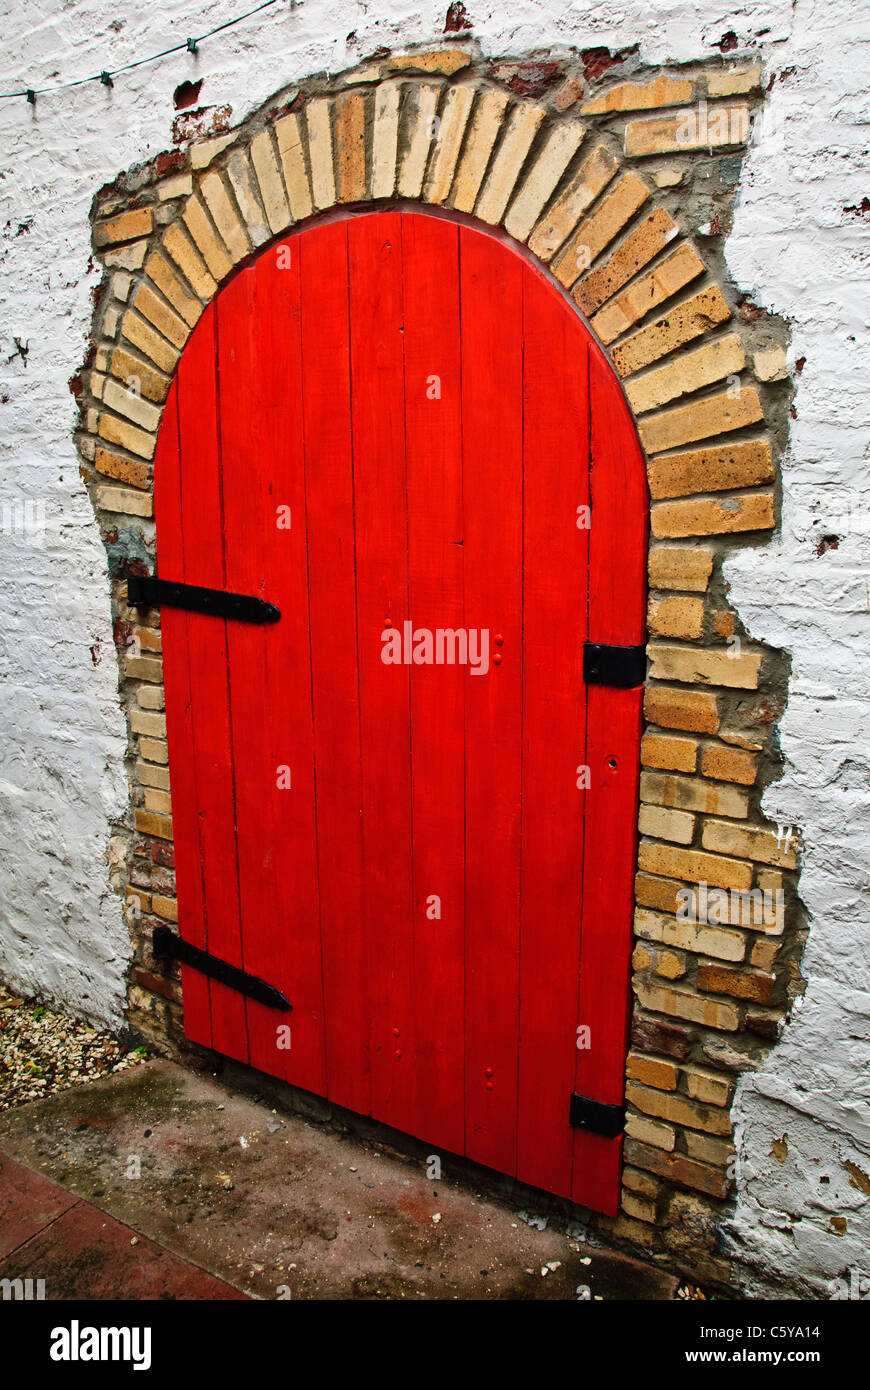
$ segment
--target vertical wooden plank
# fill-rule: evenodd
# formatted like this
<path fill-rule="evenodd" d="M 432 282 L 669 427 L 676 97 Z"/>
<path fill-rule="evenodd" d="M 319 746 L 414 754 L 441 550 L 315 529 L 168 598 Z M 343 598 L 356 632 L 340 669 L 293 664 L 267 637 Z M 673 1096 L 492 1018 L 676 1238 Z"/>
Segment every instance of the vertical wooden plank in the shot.
<path fill-rule="evenodd" d="M 280 261 L 273 250 L 230 282 L 217 301 L 220 428 L 223 481 L 227 588 L 273 601 L 283 614 L 276 626 L 227 623 L 244 968 L 276 985 L 293 1003 L 292 1017 L 248 1000 L 247 1009 L 251 1064 L 309 1089 L 324 1089 L 323 1006 L 314 824 L 314 775 L 301 415 L 298 257 Z"/>
<path fill-rule="evenodd" d="M 474 1160 L 513 1175 L 516 1168 L 519 947 L 522 672 L 522 260 L 506 253 L 482 232 L 460 228 L 460 267 L 464 478 L 465 626 L 490 631 L 492 667 L 486 676 L 469 677 L 466 686 L 466 1154 Z"/>
<path fill-rule="evenodd" d="M 570 1192 L 573 1144 L 568 1108 L 576 1064 L 585 773 L 586 706 L 582 662 L 587 623 L 589 417 L 587 336 L 560 296 L 530 267 L 525 265 L 523 320 L 524 360 L 524 491 L 522 901 L 520 949 L 520 1036 L 518 1116 L 518 1178 L 559 1194 Z"/>
<path fill-rule="evenodd" d="M 310 676 L 313 710 L 316 819 L 326 1028 L 326 1092 L 333 1101 L 365 1114 L 371 1111 L 369 1044 L 369 978 L 363 926 L 362 889 L 362 839 L 359 698 L 348 309 L 347 222 L 335 222 L 312 229 L 291 242 L 300 266 L 302 397 L 305 463 L 305 510 L 300 519 L 307 537 L 310 622 Z"/>
<path fill-rule="evenodd" d="M 579 1023 L 589 1028 L 589 1048 L 577 1052 L 576 1092 L 605 1103 L 619 1105 L 623 1100 L 629 1009 L 642 691 L 593 686 L 588 689 L 588 740 L 586 761 L 590 768 L 584 872 Z M 634 424 L 613 372 L 596 348 L 590 351 L 591 471 L 590 593 L 589 640 L 620 644 L 639 644 L 645 637 L 647 524 L 646 474 Z M 607 1139 L 578 1130 L 574 1140 L 573 1200 L 609 1214 L 618 1212 L 622 1138 Z"/>
<path fill-rule="evenodd" d="M 235 814 L 235 793 L 229 696 L 226 621 L 191 613 L 187 614 L 187 645 L 191 678 L 191 719 L 195 751 L 199 848 L 204 888 L 205 928 L 208 951 L 241 968 L 242 962 Z M 177 373 L 182 528 L 184 537 L 185 582 L 208 587 L 225 588 L 223 503 L 221 483 L 216 372 L 215 304 L 204 313 L 181 358 Z M 249 1058 L 244 1000 L 237 992 L 213 981 L 209 983 L 214 1048 L 246 1062 Z"/>
<path fill-rule="evenodd" d="M 364 925 L 371 1024 L 372 1113 L 398 1128 L 413 1128 L 416 1033 L 412 1002 L 412 816 L 410 756 L 409 665 L 384 664 L 382 636 L 388 621 L 400 629 L 409 620 L 404 415 L 401 219 L 397 212 L 348 222 L 352 410 L 355 489 L 360 720 L 362 747 L 362 811 L 365 864 Z"/>
<path fill-rule="evenodd" d="M 414 1063 L 416 1086 L 414 1129 L 448 1151 L 462 1152 L 464 1138 L 464 700 L 470 671 L 461 665 L 427 664 L 421 660 L 410 667 L 412 813 L 414 830 L 413 1007 L 417 1038 Z M 463 629 L 462 455 L 459 297 L 459 228 L 450 222 L 411 214 L 403 216 L 405 399 L 408 514 L 409 614 L 415 630 Z"/>
<path fill-rule="evenodd" d="M 166 607 L 160 615 L 164 673 L 165 709 L 171 784 L 179 930 L 183 939 L 205 950 L 207 944 L 204 898 L 197 815 L 198 796 L 187 626 L 189 618 L 184 611 Z M 167 398 L 155 452 L 154 475 L 158 570 L 167 577 L 185 581 L 184 540 L 182 522 L 177 381 L 173 381 Z M 213 1045 L 208 980 L 199 972 L 182 965 L 181 970 L 185 1030 L 188 1037 L 206 1046 Z"/>

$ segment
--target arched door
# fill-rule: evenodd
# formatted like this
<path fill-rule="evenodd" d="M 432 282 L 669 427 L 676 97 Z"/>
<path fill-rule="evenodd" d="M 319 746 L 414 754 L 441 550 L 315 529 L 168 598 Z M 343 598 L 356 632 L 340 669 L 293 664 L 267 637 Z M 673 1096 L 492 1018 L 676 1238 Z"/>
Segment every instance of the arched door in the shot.
<path fill-rule="evenodd" d="M 637 434 L 615 376 L 581 319 L 540 270 L 504 238 L 446 217 L 402 208 L 325 220 L 288 235 L 235 275 L 203 315 L 179 363 L 158 440 L 155 489 L 168 734 L 181 938 L 207 954 L 182 967 L 186 1032 L 194 1040 L 427 1141 L 596 1209 L 618 1207 L 642 679 L 635 649 L 644 639 L 647 492 Z M 222 615 L 220 592 L 203 613 L 173 604 L 200 601 L 166 582 L 265 599 L 281 617 L 262 624 Z M 275 986 L 293 1006 L 289 1014 L 249 995 L 250 975 Z M 216 979 L 215 961 L 246 973 Z"/>

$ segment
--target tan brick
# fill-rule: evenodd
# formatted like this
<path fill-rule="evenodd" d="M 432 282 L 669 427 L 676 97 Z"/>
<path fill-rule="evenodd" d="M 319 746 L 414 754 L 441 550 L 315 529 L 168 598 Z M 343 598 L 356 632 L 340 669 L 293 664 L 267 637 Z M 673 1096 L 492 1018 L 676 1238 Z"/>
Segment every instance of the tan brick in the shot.
<path fill-rule="evenodd" d="M 193 182 L 190 174 L 181 174 L 161 181 L 157 187 L 158 196 L 161 201 L 167 201 L 190 195 L 193 190 Z"/>
<path fill-rule="evenodd" d="M 153 516 L 153 500 L 150 494 L 126 489 L 102 485 L 97 488 L 97 503 L 104 511 L 143 517 Z"/>
<path fill-rule="evenodd" d="M 771 529 L 775 523 L 774 499 L 772 493 L 749 493 L 730 496 L 725 500 L 696 498 L 688 501 L 658 503 L 651 510 L 651 527 L 654 537 L 679 538 L 698 535 L 726 534 Z"/>
<path fill-rule="evenodd" d="M 94 241 L 97 248 L 149 236 L 153 229 L 153 214 L 149 207 L 124 212 L 119 215 L 96 223 L 94 230 Z"/>
<path fill-rule="evenodd" d="M 704 609 L 702 600 L 680 596 L 661 599 L 650 598 L 648 608 L 648 625 L 649 631 L 653 636 L 692 639 L 701 636 Z"/>
<path fill-rule="evenodd" d="M 311 173 L 311 183 L 314 205 L 317 210 L 328 208 L 335 204 L 336 196 L 334 174 L 332 136 L 329 98 L 321 97 L 308 102 L 305 111 L 307 124 Z"/>
<path fill-rule="evenodd" d="M 195 143 L 189 147 L 189 155 L 192 168 L 198 170 L 206 167 L 225 149 L 236 140 L 238 136 L 234 133 Z"/>
<path fill-rule="evenodd" d="M 641 763 L 647 767 L 693 773 L 696 769 L 697 762 L 698 740 L 672 735 L 654 733 L 647 731 L 643 736 L 641 748 Z"/>
<path fill-rule="evenodd" d="M 106 378 L 102 398 L 108 408 L 126 417 L 146 431 L 153 434 L 159 427 L 161 412 L 157 406 L 145 399 L 134 390 L 123 386 L 114 377 Z"/>
<path fill-rule="evenodd" d="M 151 762 L 163 764 L 168 764 L 168 749 L 165 741 L 143 736 L 140 740 L 140 753 L 143 758 Z"/>
<path fill-rule="evenodd" d="M 681 1154 L 664 1154 L 651 1147 L 634 1142 L 626 1146 L 626 1152 L 632 1164 L 642 1167 L 666 1180 L 718 1198 L 724 1198 L 727 1194 L 727 1183 L 725 1175 L 715 1167 L 694 1160 Z M 695 1136 L 687 1131 L 686 1141 Z"/>
<path fill-rule="evenodd" d="M 787 378 L 788 374 L 786 352 L 781 348 L 776 348 L 768 351 L 756 352 L 753 356 L 753 371 L 757 379 L 764 382 L 783 380 Z"/>
<path fill-rule="evenodd" d="M 313 207 L 310 183 L 306 165 L 298 116 L 293 112 L 275 123 L 275 132 L 288 199 L 293 219 L 298 221 L 311 215 Z"/>
<path fill-rule="evenodd" d="M 616 236 L 650 196 L 650 191 L 646 184 L 630 171 L 622 176 L 612 190 L 601 200 L 596 209 L 578 228 L 552 268 L 556 277 L 566 288 L 572 286 L 577 279 Z"/>
<path fill-rule="evenodd" d="M 717 285 L 712 285 L 700 291 L 689 299 L 669 309 L 666 314 L 632 335 L 612 350 L 611 358 L 620 376 L 628 376 L 729 319 L 732 313 Z"/>
<path fill-rule="evenodd" d="M 683 890 L 676 910 L 678 918 L 688 914 L 693 920 L 742 927 L 747 926 L 770 935 L 778 935 L 782 933 L 784 913 L 776 906 L 781 901 L 768 890 L 767 896 L 760 885 L 750 890 L 723 892 L 708 887 L 703 880 L 696 886 Z"/>
<path fill-rule="evenodd" d="M 655 959 L 655 973 L 660 976 L 669 980 L 679 979 L 685 976 L 687 972 L 687 961 L 684 953 L 667 950 L 655 950 L 653 954 Z"/>
<path fill-rule="evenodd" d="M 662 366 L 630 379 L 625 386 L 626 394 L 634 411 L 639 414 L 662 406 L 682 395 L 693 393 L 727 376 L 739 373 L 745 365 L 745 356 L 741 339 L 737 335 L 731 334 L 680 355 Z"/>
<path fill-rule="evenodd" d="M 707 684 L 742 689 L 757 689 L 761 655 L 753 652 L 734 654 L 730 651 L 672 646 L 653 642 L 647 649 L 651 663 L 650 676 L 655 679 L 669 680 L 694 684 Z"/>
<path fill-rule="evenodd" d="M 450 88 L 446 97 L 437 134 L 430 173 L 426 181 L 424 197 L 427 202 L 441 205 L 449 195 L 465 130 L 475 97 L 475 88 L 469 84 L 460 83 Z"/>
<path fill-rule="evenodd" d="M 588 275 L 575 289 L 574 298 L 583 312 L 590 314 L 614 295 L 656 255 L 664 249 L 679 233 L 679 227 L 664 209 L 656 209 L 620 244 L 606 262 Z"/>
<path fill-rule="evenodd" d="M 638 1169 L 631 1168 L 626 1166 L 623 1170 L 622 1177 L 622 1184 L 624 1188 L 650 1198 L 655 1198 L 660 1190 L 660 1185 L 654 1177 L 648 1173 Z"/>
<path fill-rule="evenodd" d="M 698 988 L 712 993 L 725 994 L 742 999 L 746 999 L 763 1004 L 769 1003 L 776 983 L 775 975 L 747 970 L 733 970 L 720 965 L 715 965 L 702 962 L 698 968 Z"/>
<path fill-rule="evenodd" d="M 226 169 L 250 242 L 255 247 L 263 245 L 271 236 L 265 215 L 255 191 L 255 181 L 247 150 L 236 150 L 229 158 Z"/>
<path fill-rule="evenodd" d="M 672 79 L 663 74 L 649 82 L 641 84 L 633 83 L 622 83 L 583 105 L 581 114 L 592 115 L 612 112 L 648 109 L 683 104 L 692 100 L 693 86 L 692 81 Z"/>
<path fill-rule="evenodd" d="M 715 695 L 705 691 L 675 689 L 671 687 L 651 686 L 646 689 L 644 695 L 644 711 L 649 722 L 665 727 L 692 732 L 716 733 L 719 726 L 718 708 Z"/>
<path fill-rule="evenodd" d="M 168 768 L 156 765 L 140 760 L 136 762 L 136 774 L 141 785 L 167 791 L 170 789 L 170 776 Z"/>
<path fill-rule="evenodd" d="M 178 223 L 169 226 L 164 234 L 162 245 L 164 249 L 182 272 L 196 294 L 204 301 L 209 302 L 216 292 L 217 283 L 203 261 L 200 254 Z"/>
<path fill-rule="evenodd" d="M 714 1137 L 697 1132 L 686 1130 L 683 1136 L 689 1157 L 716 1167 L 726 1168 L 733 1157 L 735 1150 L 732 1141 Z"/>
<path fill-rule="evenodd" d="M 169 793 L 160 790 L 145 788 L 144 793 L 145 810 L 158 814 L 169 815 L 171 811 L 171 797 Z"/>
<path fill-rule="evenodd" d="M 102 256 L 102 260 L 107 267 L 119 267 L 129 271 L 141 268 L 148 250 L 148 240 L 140 240 L 105 251 Z"/>
<path fill-rule="evenodd" d="M 131 728 L 134 733 L 141 734 L 151 737 L 166 739 L 166 720 L 164 714 L 149 712 L 133 709 L 130 713 L 130 720 Z"/>
<path fill-rule="evenodd" d="M 629 1191 L 622 1191 L 620 1204 L 622 1210 L 629 1217 L 652 1224 L 656 1223 L 656 1205 L 655 1201 Z"/>
<path fill-rule="evenodd" d="M 543 209 L 550 198 L 564 172 L 583 140 L 585 128 L 578 122 L 566 122 L 551 129 L 544 145 L 514 196 L 504 221 L 505 229 L 518 240 L 526 241 Z"/>
<path fill-rule="evenodd" d="M 138 641 L 141 649 L 158 652 L 162 651 L 162 637 L 160 631 L 152 627 L 141 626 L 137 625 L 134 629 L 133 638 Z"/>
<path fill-rule="evenodd" d="M 127 885 L 125 892 L 125 896 L 128 907 L 132 910 L 135 906 L 136 911 L 133 915 L 150 912 L 150 894 L 140 889 L 133 885 Z"/>
<path fill-rule="evenodd" d="M 671 1123 L 682 1125 L 716 1135 L 731 1134 L 731 1118 L 719 1109 L 690 1100 L 678 1094 L 669 1094 L 630 1081 L 626 1089 L 626 1099 L 644 1113 Z"/>
<path fill-rule="evenodd" d="M 638 827 L 642 835 L 659 838 L 685 845 L 690 845 L 694 834 L 695 817 L 687 812 L 669 809 L 664 807 L 645 804 L 639 807 Z"/>
<path fill-rule="evenodd" d="M 597 1229 L 607 1233 L 614 1241 L 623 1241 L 638 1245 L 650 1247 L 655 1243 L 656 1236 L 652 1227 L 648 1224 L 637 1221 L 623 1213 L 615 1218 L 601 1216 L 597 1217 Z"/>
<path fill-rule="evenodd" d="M 660 1150 L 671 1151 L 675 1145 L 675 1131 L 671 1126 L 658 1122 L 642 1115 L 629 1112 L 626 1117 L 626 1134 L 638 1141 L 652 1146 Z"/>
<path fill-rule="evenodd" d="M 178 921 L 178 912 L 177 901 L 164 896 L 153 895 L 152 900 L 152 909 L 155 914 L 165 920 L 176 922 Z"/>
<path fill-rule="evenodd" d="M 232 268 L 232 263 L 214 230 L 197 196 L 193 195 L 186 203 L 182 214 L 183 220 L 211 275 L 218 283 L 226 277 Z"/>
<path fill-rule="evenodd" d="M 412 70 L 429 73 L 441 73 L 448 76 L 470 65 L 472 61 L 472 54 L 464 49 L 451 49 L 432 50 L 416 53 L 400 53 L 392 55 L 388 60 L 387 67 L 392 70 Z"/>
<path fill-rule="evenodd" d="M 575 227 L 580 218 L 618 170 L 618 163 L 603 146 L 598 146 L 587 155 L 576 174 L 570 179 L 566 187 L 540 221 L 529 240 L 529 249 L 542 260 L 549 261 Z"/>
<path fill-rule="evenodd" d="M 719 786 L 698 778 L 677 775 L 673 773 L 643 770 L 640 781 L 640 796 L 643 801 L 659 805 L 708 814 L 742 818 L 748 814 L 748 798 L 745 793 L 727 785 Z"/>
<path fill-rule="evenodd" d="M 780 941 L 774 940 L 761 939 L 756 941 L 751 950 L 749 960 L 750 965 L 760 970 L 768 972 L 772 970 L 781 945 Z"/>
<path fill-rule="evenodd" d="M 148 465 L 127 459 L 104 448 L 98 447 L 95 454 L 94 466 L 99 473 L 139 488 L 147 488 L 149 481 L 149 470 Z"/>
<path fill-rule="evenodd" d="M 554 107 L 561 112 L 571 108 L 583 94 L 583 84 L 576 76 L 568 76 L 556 91 L 552 99 Z"/>
<path fill-rule="evenodd" d="M 677 911 L 679 904 L 678 894 L 683 890 L 683 885 L 671 880 L 646 875 L 638 872 L 635 877 L 635 901 L 645 907 L 672 914 Z"/>
<path fill-rule="evenodd" d="M 159 252 L 154 252 L 145 265 L 145 274 L 150 278 L 173 308 L 191 328 L 195 325 L 202 313 L 202 303 L 187 293 L 165 259 Z"/>
<path fill-rule="evenodd" d="M 152 290 L 144 283 L 139 289 L 133 301 L 133 307 L 178 349 L 183 348 L 190 333 L 190 326 Z"/>
<path fill-rule="evenodd" d="M 733 394 L 726 393 L 696 401 L 644 419 L 639 424 L 640 437 L 647 453 L 653 454 L 710 436 L 744 428 L 763 419 L 763 411 L 756 390 L 750 387 Z"/>
<path fill-rule="evenodd" d="M 481 191 L 475 211 L 479 218 L 492 224 L 498 224 L 503 216 L 520 171 L 545 114 L 543 106 L 522 100 L 515 105 L 508 118 L 503 137 Z"/>
<path fill-rule="evenodd" d="M 710 98 L 734 96 L 746 93 L 759 89 L 761 77 L 761 66 L 756 64 L 746 67 L 724 70 L 720 72 L 707 74 L 707 91 Z"/>
<path fill-rule="evenodd" d="M 163 677 L 163 671 L 162 660 L 152 657 L 128 655 L 125 660 L 124 673 L 126 678 L 130 678 L 148 681 L 156 683 L 162 683 Z"/>
<path fill-rule="evenodd" d="M 745 143 L 749 135 L 749 109 L 745 104 L 707 108 L 705 104 L 694 108 L 690 107 L 663 118 L 650 118 L 631 121 L 626 126 L 624 140 L 625 154 L 630 157 L 640 157 L 664 153 L 719 149 Z"/>
<path fill-rule="evenodd" d="M 655 953 L 644 945 L 636 944 L 632 952 L 631 959 L 632 969 L 637 972 L 641 972 L 654 968 L 656 961 Z"/>
<path fill-rule="evenodd" d="M 124 314 L 121 329 L 121 334 L 147 357 L 166 375 L 171 376 L 179 357 L 178 351 L 168 342 L 148 323 L 131 309 Z"/>
<path fill-rule="evenodd" d="M 786 868 L 796 868 L 796 851 L 784 847 L 784 837 L 778 845 L 776 832 L 763 826 L 737 826 L 725 821 L 713 820 L 704 825 L 703 844 L 707 848 L 730 854 L 742 855 L 756 862 Z"/>
<path fill-rule="evenodd" d="M 635 911 L 634 924 L 635 933 L 646 940 L 660 942 L 675 948 L 739 963 L 745 958 L 746 940 L 742 933 L 725 928 L 684 920 L 639 906 Z"/>
<path fill-rule="evenodd" d="M 414 83 L 406 102 L 412 102 L 413 117 L 409 117 L 408 144 L 400 164 L 396 190 L 400 197 L 419 198 L 421 191 L 427 162 L 432 142 L 437 108 L 442 89 L 440 84 L 430 83 Z"/>
<path fill-rule="evenodd" d="M 723 1107 L 728 1104 L 731 1092 L 731 1079 L 729 1075 L 694 1066 L 684 1066 L 681 1070 L 686 1080 L 689 1097 L 704 1104 Z"/>
<path fill-rule="evenodd" d="M 99 436 L 109 442 L 147 459 L 153 458 L 155 443 L 154 436 L 113 415 L 103 412 L 100 417 L 99 428 Z M 137 495 L 141 504 L 141 493 Z M 143 515 L 140 511 L 135 514 Z"/>
<path fill-rule="evenodd" d="M 683 181 L 683 170 L 676 168 L 663 168 L 652 171 L 653 180 L 658 188 L 669 188 L 677 186 Z"/>
<path fill-rule="evenodd" d="M 767 439 L 761 438 L 721 444 L 681 453 L 650 459 L 648 471 L 651 496 L 655 499 L 755 486 L 772 481 L 774 475 L 771 448 Z"/>
<path fill-rule="evenodd" d="M 637 977 L 634 983 L 634 988 L 641 1005 L 652 1012 L 661 1013 L 723 1031 L 734 1032 L 739 1028 L 740 1014 L 734 1004 L 714 1000 L 684 989 L 651 983 Z"/>
<path fill-rule="evenodd" d="M 456 179 L 452 202 L 455 209 L 469 213 L 473 210 L 495 142 L 499 132 L 509 100 L 507 93 L 499 90 L 491 90 L 482 94 L 477 103 Z"/>
<path fill-rule="evenodd" d="M 626 1074 L 630 1079 L 661 1090 L 675 1091 L 678 1080 L 677 1066 L 672 1062 L 650 1057 L 632 1050 L 628 1056 Z"/>
<path fill-rule="evenodd" d="M 713 552 L 704 547 L 666 547 L 652 546 L 649 553 L 649 582 L 653 588 L 669 590 L 685 590 L 703 593 L 706 589 L 712 572 Z"/>
<path fill-rule="evenodd" d="M 136 693 L 137 701 L 140 707 L 147 710 L 163 710 L 165 702 L 164 692 L 162 686 L 144 685 L 139 687 Z"/>
<path fill-rule="evenodd" d="M 754 784 L 757 774 L 757 758 L 755 754 L 741 749 L 728 747 L 721 744 L 709 744 L 702 750 L 701 769 L 704 776 L 724 781 L 735 782 L 748 786 Z"/>
<path fill-rule="evenodd" d="M 291 214 L 271 137 L 268 131 L 262 131 L 253 138 L 250 149 L 251 158 L 264 208 L 271 232 L 276 234 L 286 229 L 291 223 Z"/>
<path fill-rule="evenodd" d="M 611 303 L 604 306 L 591 320 L 592 326 L 602 341 L 608 344 L 628 330 L 631 326 L 703 273 L 706 268 L 698 255 L 688 243 L 682 243 L 647 275 L 631 285 Z M 586 286 L 595 279 L 596 272 L 574 290 L 574 297 L 582 307 L 581 297 Z M 661 210 L 656 210 L 651 219 L 672 220 Z M 678 233 L 675 225 L 666 239 L 670 239 Z M 609 262 L 600 271 L 608 270 Z M 619 249 L 612 259 L 620 255 Z M 628 238 L 624 246 L 633 238 Z"/>
<path fill-rule="evenodd" d="M 638 866 L 641 871 L 679 879 L 689 883 L 705 882 L 711 886 L 748 891 L 752 880 L 752 865 L 733 858 L 680 847 L 641 840 L 638 851 Z"/>
<path fill-rule="evenodd" d="M 224 180 L 218 172 L 212 171 L 203 178 L 200 187 L 200 191 L 205 200 L 215 226 L 233 262 L 237 263 L 249 255 L 251 248 L 251 243 L 245 227 L 236 211 Z"/>
<path fill-rule="evenodd" d="M 345 203 L 360 201 L 366 197 L 366 152 L 365 139 L 366 97 L 361 91 L 352 91 L 339 97 L 336 103 L 336 161 L 338 180 L 338 202 Z"/>
<path fill-rule="evenodd" d="M 149 363 L 127 351 L 124 347 L 120 346 L 113 350 L 110 364 L 112 375 L 124 382 L 126 387 L 136 387 L 142 396 L 159 404 L 164 402 L 168 393 L 170 378 Z"/>

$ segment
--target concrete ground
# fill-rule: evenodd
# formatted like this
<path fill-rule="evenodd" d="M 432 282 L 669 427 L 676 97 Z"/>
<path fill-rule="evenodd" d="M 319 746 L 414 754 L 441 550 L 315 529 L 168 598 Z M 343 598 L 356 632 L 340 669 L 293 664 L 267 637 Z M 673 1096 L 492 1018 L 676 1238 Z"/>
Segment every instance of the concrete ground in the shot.
<path fill-rule="evenodd" d="M 603 1247 L 551 1216 L 543 1230 L 508 1202 L 475 1191 L 473 1182 L 428 1179 L 425 1163 L 386 1152 L 366 1139 L 269 1108 L 270 1104 L 163 1060 L 0 1113 L 0 1278 L 45 1278 L 45 1299 L 81 1298 L 262 1299 L 574 1300 L 583 1298 L 669 1300 L 677 1296 L 674 1276 Z"/>

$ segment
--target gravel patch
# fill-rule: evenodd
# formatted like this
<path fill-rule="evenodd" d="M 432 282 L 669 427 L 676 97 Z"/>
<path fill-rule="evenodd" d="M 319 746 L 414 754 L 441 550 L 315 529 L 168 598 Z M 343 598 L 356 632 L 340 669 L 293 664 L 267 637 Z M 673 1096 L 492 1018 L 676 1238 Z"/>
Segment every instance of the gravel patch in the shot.
<path fill-rule="evenodd" d="M 146 1048 L 126 1049 L 108 1032 L 40 1004 L 17 997 L 0 985 L 0 1111 L 36 1099 L 40 1099 L 111 1073 L 129 1070 L 147 1059 Z"/>

